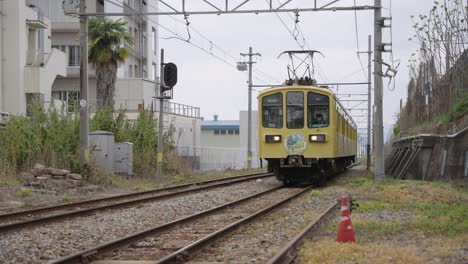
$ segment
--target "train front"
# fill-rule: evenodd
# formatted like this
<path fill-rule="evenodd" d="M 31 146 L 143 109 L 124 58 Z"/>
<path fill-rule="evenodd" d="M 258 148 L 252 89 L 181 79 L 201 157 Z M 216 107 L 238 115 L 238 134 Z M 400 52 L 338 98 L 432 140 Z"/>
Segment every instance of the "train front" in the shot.
<path fill-rule="evenodd" d="M 268 171 L 276 174 L 277 178 L 285 183 L 294 182 L 310 182 L 318 180 L 323 176 L 320 172 L 328 165 L 328 160 L 334 156 L 334 129 L 330 121 L 334 119 L 334 111 L 330 111 L 334 106 L 333 95 L 329 89 L 310 86 L 302 86 L 292 87 L 288 86 L 269 89 L 263 92 L 258 96 L 259 114 L 259 157 L 268 160 Z"/>

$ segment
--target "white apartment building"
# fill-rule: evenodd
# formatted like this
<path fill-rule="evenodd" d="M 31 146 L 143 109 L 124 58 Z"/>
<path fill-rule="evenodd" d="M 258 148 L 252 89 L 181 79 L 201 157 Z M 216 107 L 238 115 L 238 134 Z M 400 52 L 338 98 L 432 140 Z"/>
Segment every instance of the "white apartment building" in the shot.
<path fill-rule="evenodd" d="M 49 19 L 49 9 L 47 0 L 2 0 L 0 4 L 0 111 L 0 123 L 3 117 L 12 114 L 25 114 L 28 101 L 35 98 L 45 105 L 51 102 L 51 88 L 56 76 L 66 76 L 66 58 L 63 52 L 51 49 L 51 23 Z"/>
<path fill-rule="evenodd" d="M 159 75 L 158 60 L 157 17 L 148 17 L 136 15 L 140 12 L 156 12 L 159 0 L 114 0 L 110 1 L 98 0 L 86 0 L 86 12 L 93 13 L 104 13 L 108 12 L 129 14 L 128 16 L 112 17 L 112 19 L 121 19 L 127 22 L 128 32 L 134 36 L 134 44 L 125 46 L 129 51 L 129 57 L 123 66 L 118 69 L 115 95 L 116 107 L 123 107 L 129 110 L 137 110 L 143 107 L 151 107 L 156 90 L 156 81 Z M 79 71 L 80 61 L 79 38 L 79 23 L 78 18 L 65 15 L 62 8 L 62 0 L 50 0 L 50 19 L 52 23 L 52 47 L 62 51 L 67 54 L 67 78 L 57 78 L 52 88 L 54 98 L 63 100 L 69 104 L 71 109 L 75 106 L 79 95 Z M 96 82 L 94 72 L 89 70 L 89 99 L 91 110 L 96 103 Z"/>
<path fill-rule="evenodd" d="M 118 17 L 112 17 L 112 19 L 121 19 L 127 22 L 127 28 L 134 38 L 134 44 L 125 46 L 129 51 L 129 57 L 123 66 L 118 69 L 115 91 L 115 108 L 124 107 L 129 120 L 136 120 L 139 108 L 149 108 L 156 112 L 159 108 L 159 102 L 154 100 L 155 95 L 158 94 L 156 85 L 159 78 L 159 50 L 157 16 L 147 17 L 135 14 L 147 12 L 156 12 L 159 0 L 86 0 L 87 13 L 124 13 L 133 15 Z M 65 101 L 69 106 L 69 110 L 74 110 L 77 105 L 80 84 L 79 75 L 80 58 L 79 43 L 79 23 L 78 18 L 65 15 L 62 8 L 62 0 L 50 0 L 50 17 L 52 24 L 52 34 L 51 39 L 53 47 L 66 53 L 67 60 L 66 77 L 56 79 L 52 87 L 54 98 Z M 194 148 L 200 144 L 200 131 L 201 121 L 199 108 L 191 106 L 178 104 L 173 102 L 165 102 L 164 107 L 165 119 L 163 124 L 166 131 L 171 125 L 176 128 L 173 135 L 175 144 Z M 91 113 L 95 110 L 96 100 L 96 82 L 95 75 L 90 67 L 89 76 L 89 104 Z M 180 155 L 190 161 L 197 159 L 198 153 L 191 152 Z M 154 113 L 154 118 L 158 118 L 158 114 Z"/>

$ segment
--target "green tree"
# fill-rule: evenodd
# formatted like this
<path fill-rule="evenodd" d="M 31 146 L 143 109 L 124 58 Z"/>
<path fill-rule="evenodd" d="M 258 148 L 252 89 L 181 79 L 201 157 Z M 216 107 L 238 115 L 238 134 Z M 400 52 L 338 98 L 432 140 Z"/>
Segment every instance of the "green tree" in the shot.
<path fill-rule="evenodd" d="M 98 17 L 89 20 L 89 61 L 96 73 L 97 85 L 97 106 L 99 110 L 106 105 L 112 108 L 114 105 L 115 81 L 118 67 L 125 63 L 128 56 L 128 50 L 123 47 L 125 44 L 129 45 L 133 45 L 133 37 L 127 32 L 126 27 L 127 22 L 120 19 L 115 21 L 111 19 L 102 17 Z"/>

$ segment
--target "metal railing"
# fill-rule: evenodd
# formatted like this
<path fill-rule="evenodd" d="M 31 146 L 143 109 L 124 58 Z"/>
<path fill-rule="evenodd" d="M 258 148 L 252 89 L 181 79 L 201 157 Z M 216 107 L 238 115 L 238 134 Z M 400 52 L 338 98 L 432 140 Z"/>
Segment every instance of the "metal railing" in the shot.
<path fill-rule="evenodd" d="M 192 106 L 176 103 L 165 101 L 163 107 L 163 113 L 165 113 L 187 117 L 200 118 L 200 109 L 201 108 Z M 158 99 L 155 99 L 154 102 L 153 106 L 153 111 L 155 112 L 159 112 L 159 107 L 160 103 Z"/>
<path fill-rule="evenodd" d="M 177 103 L 169 102 L 164 102 L 163 113 L 182 116 L 196 118 L 200 118 L 200 108 L 192 106 Z M 133 112 L 138 111 L 146 107 L 143 99 L 127 99 L 123 100 L 115 100 L 114 107 L 116 109 L 124 109 L 128 112 Z M 65 102 L 66 106 L 65 108 L 70 112 L 73 112 L 79 109 L 78 101 L 71 103 Z M 96 112 L 97 106 L 97 100 L 89 100 L 88 106 L 90 112 Z M 149 109 L 155 112 L 159 112 L 159 101 L 156 100 L 153 105 L 153 109 Z"/>

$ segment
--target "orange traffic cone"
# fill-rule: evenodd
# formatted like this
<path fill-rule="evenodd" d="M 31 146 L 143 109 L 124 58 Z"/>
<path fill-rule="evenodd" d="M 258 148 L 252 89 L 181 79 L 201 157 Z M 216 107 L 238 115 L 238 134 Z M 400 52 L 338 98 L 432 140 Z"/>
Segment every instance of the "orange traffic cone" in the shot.
<path fill-rule="evenodd" d="M 346 196 L 341 197 L 341 209 L 340 224 L 338 228 L 337 238 L 336 241 L 339 242 L 355 242 L 354 232 L 352 226 L 351 222 L 350 213 Z"/>

